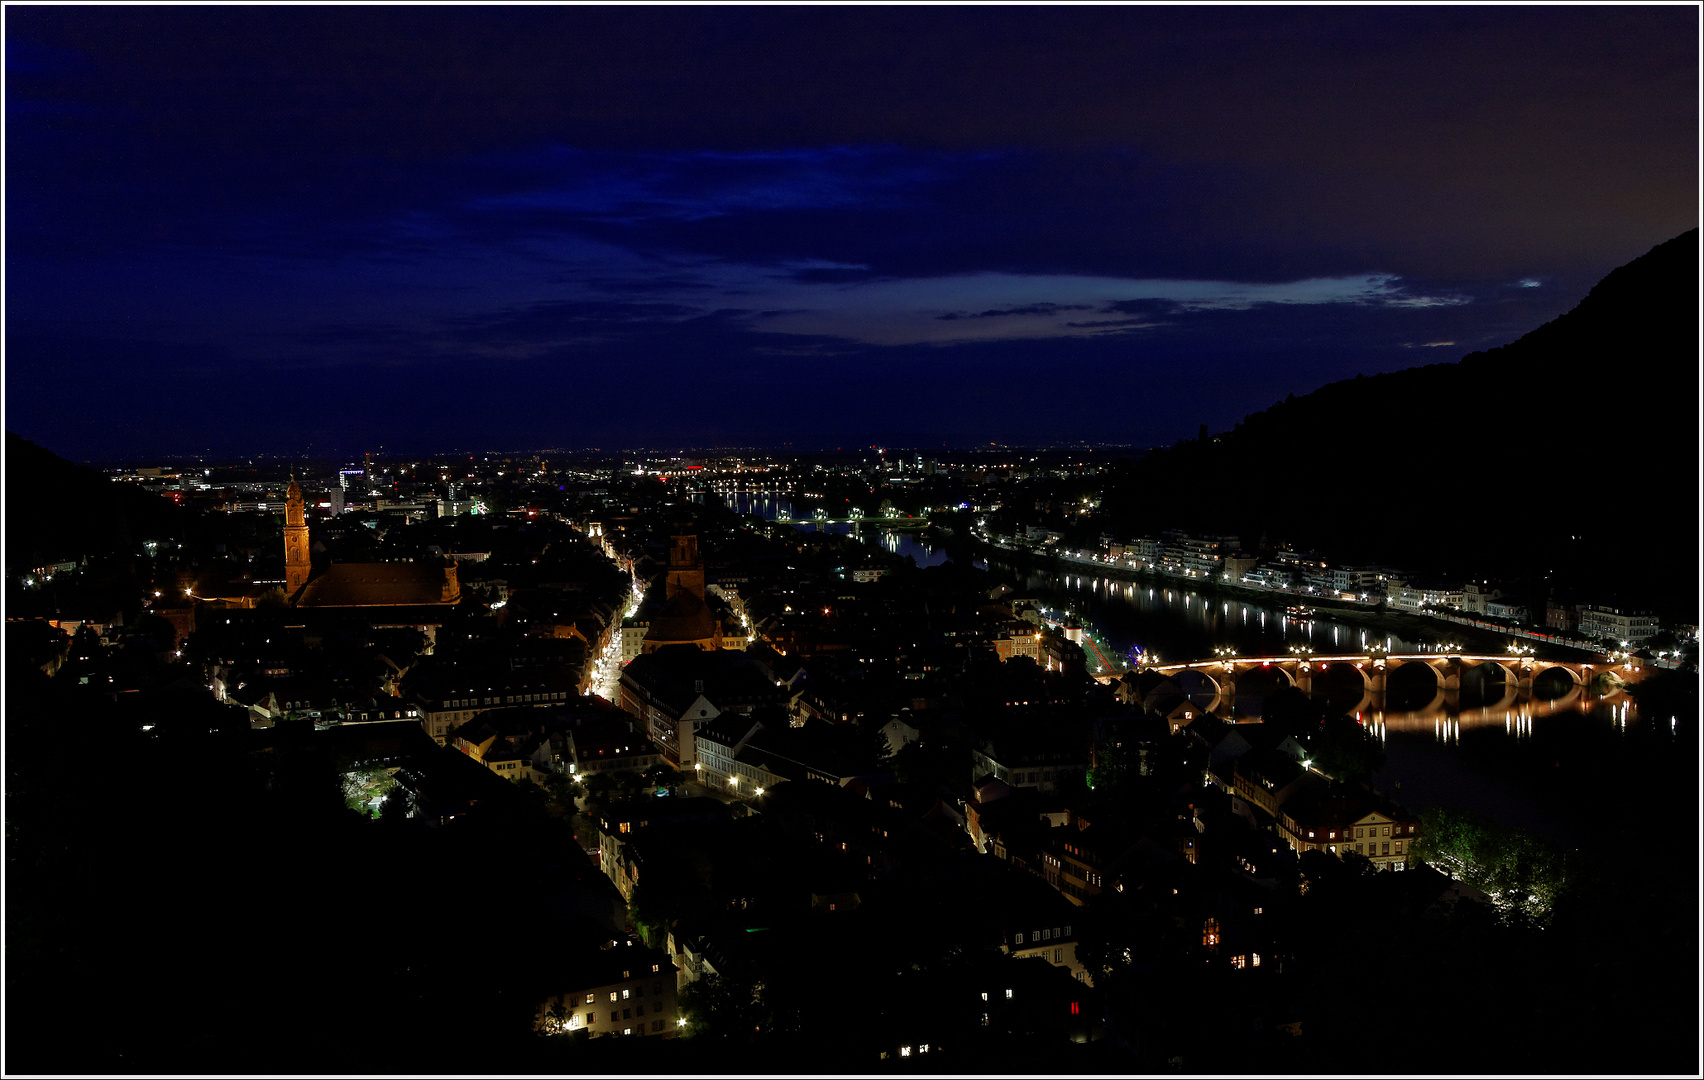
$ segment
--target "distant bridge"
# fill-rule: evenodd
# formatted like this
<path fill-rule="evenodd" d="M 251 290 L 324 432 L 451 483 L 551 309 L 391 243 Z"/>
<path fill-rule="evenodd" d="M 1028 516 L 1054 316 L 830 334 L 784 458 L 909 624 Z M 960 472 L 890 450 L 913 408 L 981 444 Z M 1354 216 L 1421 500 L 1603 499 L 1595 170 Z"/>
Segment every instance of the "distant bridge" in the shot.
<path fill-rule="evenodd" d="M 1487 664 L 1501 672 L 1505 689 L 1503 707 L 1530 698 L 1534 680 L 1547 671 L 1562 670 L 1572 683 L 1565 697 L 1575 699 L 1599 676 L 1607 675 L 1616 684 L 1638 682 L 1652 670 L 1647 661 L 1633 657 L 1603 655 L 1589 662 L 1540 659 L 1528 654 L 1482 655 L 1459 653 L 1388 654 L 1372 652 L 1344 655 L 1230 656 L 1207 660 L 1143 667 L 1176 680 L 1181 691 L 1192 698 L 1211 693 L 1214 699 L 1205 711 L 1218 712 L 1235 701 L 1238 676 L 1259 672 L 1274 673 L 1280 683 L 1311 693 L 1315 678 L 1333 670 L 1352 670 L 1359 676 L 1364 696 L 1357 709 L 1381 705 L 1392 671 L 1416 665 L 1432 673 L 1436 693 L 1431 705 L 1419 712 L 1434 711 L 1461 688 L 1464 672 Z"/>
<path fill-rule="evenodd" d="M 895 526 L 922 526 L 927 524 L 928 520 L 927 516 L 869 516 L 832 518 L 802 517 L 793 517 L 782 515 L 774 519 L 774 524 L 798 525 L 811 524 L 815 525 L 873 523 Z"/>

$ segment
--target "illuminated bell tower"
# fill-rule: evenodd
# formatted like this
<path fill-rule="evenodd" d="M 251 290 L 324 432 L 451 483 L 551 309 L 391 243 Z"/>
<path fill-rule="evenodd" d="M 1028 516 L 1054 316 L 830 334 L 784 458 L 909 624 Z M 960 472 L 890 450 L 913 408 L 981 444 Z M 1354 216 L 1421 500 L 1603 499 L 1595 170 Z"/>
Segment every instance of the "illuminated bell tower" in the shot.
<path fill-rule="evenodd" d="M 680 591 L 690 592 L 701 600 L 705 600 L 706 582 L 704 569 L 698 555 L 696 535 L 677 535 L 671 537 L 671 544 L 665 598 L 670 600 Z"/>
<path fill-rule="evenodd" d="M 309 580 L 311 565 L 308 530 L 305 520 L 305 510 L 302 490 L 293 477 L 287 492 L 286 517 L 284 532 L 286 575 L 285 593 L 292 598 Z"/>

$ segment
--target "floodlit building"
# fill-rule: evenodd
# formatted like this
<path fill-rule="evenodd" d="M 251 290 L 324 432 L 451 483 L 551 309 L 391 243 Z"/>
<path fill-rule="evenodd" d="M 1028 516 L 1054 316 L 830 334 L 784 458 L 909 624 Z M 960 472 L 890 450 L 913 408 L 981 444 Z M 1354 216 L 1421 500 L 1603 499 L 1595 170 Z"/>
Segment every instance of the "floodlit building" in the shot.
<path fill-rule="evenodd" d="M 1582 606 L 1578 609 L 1578 628 L 1582 633 L 1602 639 L 1613 644 L 1627 643 L 1636 647 L 1656 634 L 1659 628 L 1657 617 L 1647 612 L 1623 611 L 1617 608 Z"/>
<path fill-rule="evenodd" d="M 637 944 L 631 939 L 618 939 L 605 948 L 562 958 L 551 977 L 571 987 L 540 1002 L 534 1021 L 534 1030 L 546 1035 L 573 1034 L 584 1031 L 593 1036 L 610 1035 L 677 1036 L 681 1027 L 676 994 L 676 966 L 664 951 Z"/>
<path fill-rule="evenodd" d="M 442 624 L 442 611 L 453 608 L 462 598 L 454 560 L 420 562 L 356 563 L 334 564 L 316 576 L 311 569 L 309 528 L 305 519 L 305 503 L 301 485 L 292 479 L 286 496 L 284 539 L 286 572 L 284 590 L 292 605 L 300 609 L 377 608 L 441 609 L 422 612 L 418 620 L 407 617 L 396 625 Z"/>
<path fill-rule="evenodd" d="M 1340 858 L 1352 852 L 1370 859 L 1379 870 L 1404 869 L 1418 831 L 1418 821 L 1403 809 L 1379 802 L 1374 796 L 1361 792 L 1328 793 L 1310 786 L 1284 802 L 1278 815 L 1279 833 L 1297 852 L 1322 851 Z"/>

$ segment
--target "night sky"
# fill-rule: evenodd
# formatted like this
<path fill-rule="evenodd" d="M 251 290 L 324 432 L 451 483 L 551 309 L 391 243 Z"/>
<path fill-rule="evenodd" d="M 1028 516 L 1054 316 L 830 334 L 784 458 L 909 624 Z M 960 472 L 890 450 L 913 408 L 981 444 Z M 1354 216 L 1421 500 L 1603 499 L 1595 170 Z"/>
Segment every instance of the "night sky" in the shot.
<path fill-rule="evenodd" d="M 1340 378 L 1445 361 L 1513 339 L 1573 306 L 1604 273 L 1698 223 L 1698 9 L 1600 8 L 389 8 L 6 7 L 6 427 L 68 457 L 677 446 L 1172 442 Z"/>

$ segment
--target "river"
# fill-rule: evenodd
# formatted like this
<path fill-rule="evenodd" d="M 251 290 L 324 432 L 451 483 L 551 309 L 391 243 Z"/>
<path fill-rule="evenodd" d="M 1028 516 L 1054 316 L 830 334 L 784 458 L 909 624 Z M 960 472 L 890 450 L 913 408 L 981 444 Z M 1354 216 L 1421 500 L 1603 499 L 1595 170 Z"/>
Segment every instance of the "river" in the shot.
<path fill-rule="evenodd" d="M 1501 682 L 1476 678 L 1440 703 L 1430 689 L 1393 677 L 1383 705 L 1356 713 L 1385 743 L 1387 763 L 1373 783 L 1415 811 L 1439 804 L 1473 810 L 1571 846 L 1588 842 L 1620 814 L 1605 814 L 1602 802 L 1644 787 L 1697 790 L 1697 717 L 1642 716 L 1629 695 L 1570 691 L 1565 679 L 1541 679 L 1525 701 L 1508 701 Z M 1291 646 L 1308 646 L 1317 654 L 1352 653 L 1378 643 L 1394 654 L 1424 651 L 1457 638 L 1454 627 L 1407 621 L 1402 634 L 1323 611 L 1302 619 L 1287 614 L 1288 600 L 1265 604 L 1159 584 L 1022 568 L 994 559 L 977 565 L 1062 615 L 1074 615 L 1111 651 L 1128 656 L 1133 650 L 1171 662 L 1210 658 L 1216 648 L 1229 646 L 1242 656 L 1287 655 Z M 840 524 L 819 526 L 840 534 L 855 532 L 892 553 L 912 556 L 919 566 L 940 565 L 949 556 L 913 532 Z M 791 509 L 784 498 L 741 493 L 724 498 L 735 510 L 772 520 Z M 1239 697 L 1232 714 L 1245 719 L 1258 715 L 1261 696 L 1275 688 L 1256 677 L 1239 676 Z M 1351 711 L 1361 699 L 1358 687 L 1322 680 L 1314 692 Z"/>
<path fill-rule="evenodd" d="M 1697 717 L 1643 716 L 1629 695 L 1574 691 L 1565 677 L 1540 678 L 1528 700 L 1512 701 L 1490 667 L 1481 670 L 1486 677 L 1466 679 L 1463 689 L 1438 703 L 1434 689 L 1393 675 L 1385 703 L 1356 713 L 1385 743 L 1387 764 L 1373 783 L 1415 811 L 1440 804 L 1477 811 L 1568 845 L 1579 845 L 1608 826 L 1603 801 L 1643 788 L 1696 789 Z M 1163 585 L 1024 569 L 994 560 L 990 571 L 1046 604 L 1071 611 L 1120 652 L 1137 647 L 1170 663 L 1210 658 L 1217 647 L 1230 646 L 1241 656 L 1288 655 L 1290 647 L 1306 645 L 1319 655 L 1355 653 L 1374 643 L 1398 653 L 1424 652 L 1456 638 L 1455 627 L 1404 620 L 1409 637 L 1359 624 L 1324 610 L 1302 620 L 1286 614 L 1286 600 L 1269 605 Z M 1264 683 L 1240 674 L 1234 716 L 1258 716 L 1261 695 L 1276 688 L 1276 678 Z M 1314 693 L 1351 712 L 1362 699 L 1357 679 L 1316 682 Z"/>

